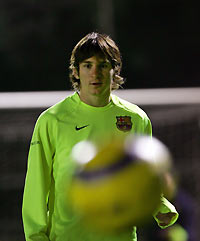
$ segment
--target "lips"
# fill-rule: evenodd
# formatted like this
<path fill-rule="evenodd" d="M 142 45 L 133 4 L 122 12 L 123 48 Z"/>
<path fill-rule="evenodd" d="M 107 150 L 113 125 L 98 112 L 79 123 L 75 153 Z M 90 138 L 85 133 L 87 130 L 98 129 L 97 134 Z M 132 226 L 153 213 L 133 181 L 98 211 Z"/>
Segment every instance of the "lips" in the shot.
<path fill-rule="evenodd" d="M 102 82 L 92 82 L 91 85 L 97 86 L 102 85 Z"/>

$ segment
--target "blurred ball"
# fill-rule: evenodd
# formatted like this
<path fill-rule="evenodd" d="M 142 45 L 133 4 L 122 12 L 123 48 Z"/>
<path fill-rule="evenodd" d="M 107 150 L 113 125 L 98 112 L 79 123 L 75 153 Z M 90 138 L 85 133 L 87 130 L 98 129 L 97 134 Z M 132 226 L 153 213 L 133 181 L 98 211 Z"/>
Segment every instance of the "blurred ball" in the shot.
<path fill-rule="evenodd" d="M 166 146 L 157 139 L 146 136 L 136 137 L 130 136 L 124 139 L 116 139 L 98 151 L 92 143 L 84 142 L 78 143 L 73 149 L 73 156 L 77 164 L 77 170 L 74 175 L 69 192 L 69 196 L 71 200 L 72 209 L 77 213 L 85 224 L 94 229 L 106 232 L 117 232 L 123 229 L 129 229 L 134 225 L 138 226 L 147 223 L 151 218 L 153 213 L 158 207 L 160 203 L 160 196 L 163 189 L 162 174 L 170 168 L 171 162 L 171 156 Z"/>

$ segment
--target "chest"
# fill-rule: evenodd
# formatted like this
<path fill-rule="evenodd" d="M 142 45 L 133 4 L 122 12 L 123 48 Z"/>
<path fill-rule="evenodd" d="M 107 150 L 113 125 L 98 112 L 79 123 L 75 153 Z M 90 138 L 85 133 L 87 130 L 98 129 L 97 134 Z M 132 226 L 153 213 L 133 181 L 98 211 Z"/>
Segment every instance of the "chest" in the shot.
<path fill-rule="evenodd" d="M 69 174 L 69 170 L 72 170 L 71 165 L 72 167 L 73 160 L 71 159 L 71 155 L 72 149 L 76 143 L 84 140 L 88 140 L 92 142 L 99 147 L 107 142 L 111 142 L 114 138 L 121 135 L 123 136 L 128 134 L 137 132 L 138 129 L 141 124 L 134 115 L 129 115 L 126 113 L 119 111 L 112 111 L 112 113 L 99 113 L 94 115 L 90 114 L 76 113 L 72 113 L 65 118 L 57 122 L 56 146 L 56 150 L 54 158 L 54 176 L 58 184 L 59 178 L 63 180 L 63 176 L 68 178 Z"/>
<path fill-rule="evenodd" d="M 130 133 L 134 133 L 138 127 L 137 118 L 134 117 L 123 112 L 118 111 L 110 113 L 99 113 L 94 115 L 90 114 L 75 113 L 67 117 L 66 120 L 58 122 L 58 128 L 57 139 L 58 147 L 61 147 L 63 144 L 67 146 L 71 149 L 73 145 L 80 141 L 85 139 L 93 141 L 103 141 L 104 138 L 113 138 L 113 136 L 124 135 Z"/>

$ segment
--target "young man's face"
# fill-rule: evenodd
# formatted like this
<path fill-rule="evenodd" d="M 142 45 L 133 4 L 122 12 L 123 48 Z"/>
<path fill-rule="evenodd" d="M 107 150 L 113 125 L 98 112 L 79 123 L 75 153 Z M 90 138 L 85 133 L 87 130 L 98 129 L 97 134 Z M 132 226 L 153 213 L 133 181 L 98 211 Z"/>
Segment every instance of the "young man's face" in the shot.
<path fill-rule="evenodd" d="M 79 64 L 79 69 L 80 87 L 80 97 L 81 95 L 85 97 L 93 95 L 105 97 L 103 96 L 109 96 L 111 91 L 111 86 L 113 79 L 113 71 L 112 66 L 108 59 L 98 56 L 92 56 Z"/>

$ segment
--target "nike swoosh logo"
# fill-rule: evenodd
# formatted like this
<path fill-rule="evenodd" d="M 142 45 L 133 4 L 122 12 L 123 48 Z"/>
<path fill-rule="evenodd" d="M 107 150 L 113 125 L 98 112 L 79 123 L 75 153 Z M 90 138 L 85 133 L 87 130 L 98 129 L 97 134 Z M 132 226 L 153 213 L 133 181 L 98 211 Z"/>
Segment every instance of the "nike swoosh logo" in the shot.
<path fill-rule="evenodd" d="M 90 124 L 79 127 L 75 126 L 77 127 L 75 129 L 78 131 L 88 126 L 90 126 L 88 125 Z"/>

